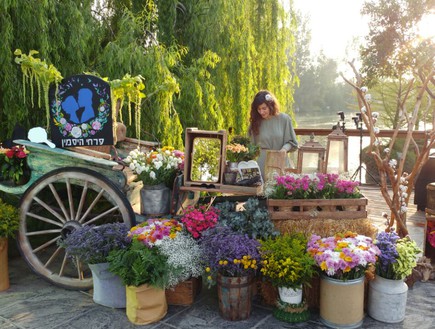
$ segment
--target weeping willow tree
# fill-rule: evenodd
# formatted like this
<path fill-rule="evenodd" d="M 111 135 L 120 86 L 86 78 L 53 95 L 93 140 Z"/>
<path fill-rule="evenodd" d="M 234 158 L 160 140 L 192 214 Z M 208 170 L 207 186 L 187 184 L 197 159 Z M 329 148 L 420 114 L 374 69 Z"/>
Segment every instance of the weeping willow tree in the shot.
<path fill-rule="evenodd" d="M 38 50 L 40 58 L 55 66 L 64 77 L 85 72 L 95 72 L 114 81 L 126 75 L 143 77 L 145 87 L 142 92 L 146 96 L 140 99 L 140 133 L 135 131 L 135 121 L 128 128 L 129 136 L 158 141 L 181 149 L 183 144 L 184 128 L 191 126 L 209 130 L 227 129 L 233 127 L 235 133 L 240 134 L 247 132 L 250 102 L 257 91 L 264 88 L 270 89 L 278 98 L 285 112 L 292 114 L 293 90 L 297 79 L 295 75 L 292 57 L 294 52 L 294 21 L 284 9 L 280 0 L 164 0 L 81 0 L 52 0 L 30 1 L 9 0 L 0 4 L 0 62 L 2 69 L 0 73 L 0 140 L 10 135 L 15 122 L 19 122 L 26 128 L 44 124 L 44 115 L 33 115 L 44 111 L 36 105 L 32 106 L 29 96 L 24 101 L 21 80 L 21 72 L 13 60 L 13 51 L 18 47 L 26 54 L 32 49 Z M 27 31 L 39 31 L 31 35 Z"/>
<path fill-rule="evenodd" d="M 32 96 L 27 93 L 25 98 L 22 81 L 23 75 L 20 68 L 14 61 L 14 51 L 18 48 L 27 54 L 33 49 L 39 52 L 39 58 L 54 66 L 65 76 L 82 72 L 93 65 L 93 59 L 99 51 L 99 42 L 100 27 L 91 14 L 92 1 L 79 1 L 71 0 L 59 1 L 51 0 L 31 1 L 9 0 L 1 2 L 0 9 L 0 140 L 11 136 L 13 128 L 17 122 L 25 128 L 46 125 L 45 109 L 43 104 L 32 103 Z M 37 87 L 33 91 L 33 99 L 37 99 Z"/>
<path fill-rule="evenodd" d="M 185 78 L 181 84 L 181 92 L 176 104 L 183 126 L 196 126 L 200 128 L 213 130 L 232 127 L 237 134 L 246 133 L 248 124 L 250 103 L 258 90 L 266 88 L 275 93 L 281 103 L 283 111 L 292 115 L 293 94 L 294 86 L 297 81 L 293 57 L 295 46 L 294 34 L 296 30 L 295 21 L 284 9 L 280 0 L 218 0 L 212 1 L 200 0 L 170 1 L 157 2 L 161 13 L 165 11 L 165 17 L 159 20 L 159 35 L 164 43 L 176 42 L 190 49 L 183 63 L 189 67 L 197 67 L 199 58 L 203 66 L 200 71 L 207 80 L 196 79 L 193 85 L 191 79 Z M 222 117 L 219 121 L 212 120 L 215 116 Z M 198 119 L 194 120 L 191 108 Z M 288 67 L 287 62 L 292 63 Z"/>

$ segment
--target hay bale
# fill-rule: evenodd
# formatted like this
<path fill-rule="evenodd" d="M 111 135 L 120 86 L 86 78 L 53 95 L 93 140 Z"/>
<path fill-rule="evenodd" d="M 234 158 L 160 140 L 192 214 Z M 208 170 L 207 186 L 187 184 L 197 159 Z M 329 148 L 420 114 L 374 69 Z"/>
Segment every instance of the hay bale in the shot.
<path fill-rule="evenodd" d="M 322 237 L 334 236 L 337 233 L 343 233 L 347 231 L 351 231 L 363 235 L 370 237 L 374 239 L 378 230 L 373 224 L 371 220 L 367 218 L 361 219 L 322 219 L 314 218 L 312 219 L 301 219 L 275 220 L 273 222 L 275 226 L 282 234 L 287 233 L 301 233 L 308 237 L 312 234 L 316 234 Z"/>

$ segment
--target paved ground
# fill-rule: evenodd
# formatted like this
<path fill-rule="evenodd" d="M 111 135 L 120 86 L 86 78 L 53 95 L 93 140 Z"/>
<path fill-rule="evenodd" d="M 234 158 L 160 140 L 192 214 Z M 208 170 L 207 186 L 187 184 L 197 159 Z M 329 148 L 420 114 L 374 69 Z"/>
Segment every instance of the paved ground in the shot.
<path fill-rule="evenodd" d="M 311 311 L 311 319 L 307 322 L 296 324 L 290 324 L 279 321 L 273 317 L 271 308 L 263 306 L 259 302 L 254 303 L 251 316 L 248 320 L 233 322 L 223 320 L 218 313 L 217 297 L 214 290 L 204 289 L 192 307 L 170 306 L 166 317 L 158 323 L 145 326 L 137 326 L 129 322 L 123 309 L 114 309 L 95 304 L 88 293 L 77 291 L 71 291 L 56 287 L 46 282 L 34 274 L 20 257 L 10 259 L 10 270 L 11 286 L 9 290 L 0 293 L 0 328 L 5 329 L 19 328 L 24 329 L 51 329 L 58 328 L 73 329 L 132 328 L 179 329 L 202 328 L 231 328 L 240 329 L 259 328 L 263 329 L 274 328 L 326 328 L 320 323 L 317 311 Z M 418 282 L 409 290 L 406 317 L 403 323 L 391 325 L 378 322 L 365 315 L 362 328 L 381 329 L 385 328 L 392 329 L 428 329 L 434 327 L 435 319 L 434 305 L 435 297 L 435 281 L 425 283 Z"/>
<path fill-rule="evenodd" d="M 9 267 L 11 286 L 9 290 L 0 293 L 0 329 L 7 329 L 17 328 L 22 329 L 50 329 L 59 328 L 72 329 L 135 328 L 176 329 L 207 328 L 211 329 L 218 328 L 250 329 L 309 328 L 314 329 L 325 328 L 320 322 L 317 310 L 311 310 L 311 320 L 298 324 L 290 324 L 279 321 L 272 316 L 272 308 L 263 305 L 258 301 L 254 301 L 251 317 L 247 320 L 236 322 L 224 321 L 218 313 L 217 295 L 214 289 L 208 290 L 205 286 L 192 307 L 170 306 L 166 317 L 158 323 L 146 326 L 137 326 L 129 322 L 123 309 L 114 309 L 102 306 L 94 303 L 90 294 L 86 292 L 70 291 L 51 285 L 32 272 L 21 257 L 15 254 L 10 259 Z M 379 329 L 425 329 L 434 328 L 435 318 L 435 281 L 425 283 L 417 282 L 408 292 L 408 300 L 405 320 L 398 324 L 386 324 L 373 320 L 369 316 L 365 316 L 362 328 Z M 421 247 L 423 239 L 423 226 L 424 214 L 414 210 L 410 211 L 409 222 L 410 234 Z M 373 217 L 380 211 L 369 209 Z M 374 224 L 380 224 L 380 220 L 376 219 Z M 376 200 L 374 195 L 368 200 Z M 372 193 L 380 190 L 373 188 Z M 376 203 L 370 201 L 368 205 Z"/>

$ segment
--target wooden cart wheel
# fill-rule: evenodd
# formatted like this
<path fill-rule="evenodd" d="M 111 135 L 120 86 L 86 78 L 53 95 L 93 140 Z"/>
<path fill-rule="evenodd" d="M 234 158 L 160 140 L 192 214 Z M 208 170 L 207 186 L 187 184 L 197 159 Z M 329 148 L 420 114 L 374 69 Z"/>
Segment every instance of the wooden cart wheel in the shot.
<path fill-rule="evenodd" d="M 23 257 L 34 272 L 55 285 L 70 289 L 86 290 L 92 288 L 92 277 L 88 266 L 66 255 L 64 248 L 58 247 L 57 242 L 62 236 L 66 236 L 77 228 L 86 225 L 100 225 L 113 222 L 125 222 L 129 228 L 135 224 L 135 216 L 131 206 L 126 197 L 115 184 L 101 174 L 88 169 L 75 167 L 57 169 L 39 178 L 22 196 L 20 208 L 20 224 L 18 236 L 18 247 Z"/>

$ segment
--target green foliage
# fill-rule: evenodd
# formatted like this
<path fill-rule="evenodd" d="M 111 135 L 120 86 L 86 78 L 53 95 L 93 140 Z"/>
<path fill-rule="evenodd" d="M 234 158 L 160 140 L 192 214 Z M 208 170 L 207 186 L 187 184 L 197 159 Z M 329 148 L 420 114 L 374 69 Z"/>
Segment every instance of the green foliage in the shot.
<path fill-rule="evenodd" d="M 259 200 L 256 198 L 249 198 L 244 205 L 244 209 L 240 211 L 236 211 L 236 204 L 228 201 L 214 205 L 216 208 L 220 210 L 218 224 L 229 227 L 236 232 L 247 234 L 252 238 L 262 240 L 279 235 L 279 231 L 276 230 L 270 218 L 269 211 L 265 208 L 260 206 Z"/>
<path fill-rule="evenodd" d="M 278 286 L 292 288 L 298 288 L 304 284 L 309 284 L 316 272 L 315 265 L 315 261 L 307 251 L 307 239 L 302 233 L 296 233 L 291 235 L 287 234 L 261 241 L 261 245 L 260 250 L 262 258 L 262 264 L 261 273 L 270 279 L 273 285 Z"/>
<path fill-rule="evenodd" d="M 19 223 L 20 219 L 19 214 L 19 210 L 15 207 L 4 202 L 0 198 L 0 237 L 5 238 L 14 236 L 16 232 L 19 228 Z"/>
<path fill-rule="evenodd" d="M 157 288 L 161 288 L 163 289 L 167 286 L 168 282 L 169 265 L 168 265 L 166 256 L 160 253 L 157 248 L 149 248 L 140 242 L 138 241 L 133 241 L 129 248 L 111 251 L 108 257 L 109 266 L 109 270 L 120 277 L 124 285 L 129 286 L 139 286 L 143 284 L 147 284 Z"/>
<path fill-rule="evenodd" d="M 194 147 L 192 159 L 192 166 L 191 179 L 195 181 L 199 181 L 203 180 L 207 181 L 212 180 L 218 176 L 219 170 L 219 163 L 221 151 L 221 144 L 218 139 L 204 138 L 195 138 L 194 143 Z"/>

